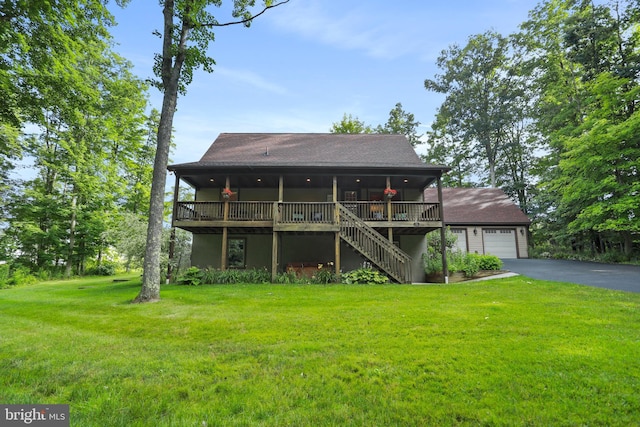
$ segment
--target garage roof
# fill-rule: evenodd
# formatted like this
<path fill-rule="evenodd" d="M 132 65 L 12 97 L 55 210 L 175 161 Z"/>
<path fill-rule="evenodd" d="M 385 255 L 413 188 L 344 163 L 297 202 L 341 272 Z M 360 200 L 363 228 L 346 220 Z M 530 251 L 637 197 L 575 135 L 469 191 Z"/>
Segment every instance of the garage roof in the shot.
<path fill-rule="evenodd" d="M 504 225 L 509 224 L 524 225 L 529 224 L 530 220 L 520 209 L 501 189 L 495 188 L 443 188 L 444 223 L 448 225 Z M 437 188 L 427 188 L 424 193 L 425 202 L 437 202 Z"/>

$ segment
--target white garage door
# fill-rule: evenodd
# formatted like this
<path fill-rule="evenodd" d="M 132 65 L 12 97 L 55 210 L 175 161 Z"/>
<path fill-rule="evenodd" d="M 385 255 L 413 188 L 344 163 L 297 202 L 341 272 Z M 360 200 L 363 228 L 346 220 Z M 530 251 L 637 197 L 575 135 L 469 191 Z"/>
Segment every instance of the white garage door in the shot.
<path fill-rule="evenodd" d="M 462 252 L 465 253 L 467 252 L 467 243 L 466 230 L 464 229 L 453 229 L 449 230 L 457 237 L 457 240 L 454 249 Z"/>
<path fill-rule="evenodd" d="M 484 229 L 484 250 L 485 254 L 491 254 L 499 257 L 500 258 L 517 258 L 516 239 L 515 231 L 510 229 Z"/>

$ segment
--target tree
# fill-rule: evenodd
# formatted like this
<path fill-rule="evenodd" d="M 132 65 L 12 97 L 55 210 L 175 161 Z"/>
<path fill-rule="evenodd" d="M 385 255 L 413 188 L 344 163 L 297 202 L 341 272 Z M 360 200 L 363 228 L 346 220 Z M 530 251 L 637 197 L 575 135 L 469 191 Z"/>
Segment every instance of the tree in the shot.
<path fill-rule="evenodd" d="M 333 123 L 330 129 L 330 133 L 347 134 L 373 133 L 371 126 L 367 125 L 362 121 L 357 118 L 359 117 L 354 117 L 350 114 L 344 113 L 342 120 L 339 122 Z"/>
<path fill-rule="evenodd" d="M 508 39 L 494 32 L 488 32 L 470 37 L 464 49 L 454 45 L 442 52 L 438 60 L 438 66 L 445 71 L 433 79 L 425 79 L 425 89 L 446 94 L 446 99 L 439 109 L 438 114 L 448 119 L 440 121 L 449 128 L 449 133 L 460 139 L 463 148 L 476 153 L 484 158 L 489 174 L 489 184 L 494 187 L 497 185 L 496 166 L 498 155 L 505 138 L 505 129 L 510 123 L 509 111 L 514 97 L 509 84 L 511 80 L 505 65 L 508 61 Z"/>
<path fill-rule="evenodd" d="M 392 110 L 390 111 L 388 120 L 384 126 L 378 125 L 375 130 L 375 133 L 384 134 L 398 134 L 405 135 L 413 147 L 422 143 L 416 129 L 421 124 L 415 120 L 414 114 L 403 111 L 402 104 L 398 102 Z"/>
<path fill-rule="evenodd" d="M 140 142 L 146 104 L 146 86 L 130 72 L 131 65 L 110 50 L 111 39 L 106 28 L 113 22 L 103 1 L 62 1 L 56 2 L 5 2 L 0 13 L 0 34 L 10 45 L 0 47 L 0 80 L 10 86 L 11 102 L 2 97 L 0 103 L 5 102 L 1 119 L 15 130 L 15 139 L 33 160 L 36 177 L 15 184 L 15 193 L 5 199 L 8 228 L 4 238 L 23 264 L 35 270 L 64 270 L 68 276 L 74 271 L 82 272 L 87 259 L 102 253 L 104 243 L 101 236 L 125 195 L 122 177 L 126 168 L 123 162 Z M 27 123 L 36 129 L 32 135 L 22 135 L 19 128 Z"/>
<path fill-rule="evenodd" d="M 397 103 L 394 108 L 390 111 L 388 121 L 384 125 L 379 125 L 374 128 L 350 114 L 344 114 L 340 122 L 333 123 L 330 129 L 330 133 L 340 133 L 344 134 L 353 133 L 401 134 L 406 136 L 413 147 L 421 143 L 420 137 L 417 133 L 417 129 L 421 122 L 415 121 L 414 115 L 403 110 L 401 103 Z"/>
<path fill-rule="evenodd" d="M 249 9 L 255 5 L 255 0 L 234 0 L 232 16 L 239 20 L 220 24 L 207 9 L 208 6 L 221 6 L 222 0 L 162 0 L 163 12 L 162 53 L 155 57 L 154 72 L 159 79 L 154 85 L 164 93 L 157 136 L 157 142 L 150 198 L 149 218 L 142 287 L 134 302 L 149 302 L 158 300 L 160 296 L 160 267 L 163 213 L 164 209 L 164 195 L 173 121 L 179 92 L 184 94 L 193 77 L 193 73 L 199 66 L 210 73 L 215 62 L 206 54 L 208 45 L 214 38 L 212 28 L 229 25 L 240 24 L 249 26 L 254 19 L 267 11 L 290 0 L 283 0 L 275 3 L 271 0 L 264 0 L 264 8 L 254 15 Z"/>
<path fill-rule="evenodd" d="M 84 43 L 103 40 L 107 36 L 106 27 L 112 24 L 112 18 L 105 6 L 105 2 L 96 0 L 60 0 L 55 2 L 29 1 L 3 1 L 0 6 L 0 89 L 0 170 L 0 190 L 16 184 L 7 182 L 9 173 L 13 168 L 13 162 L 22 156 L 22 146 L 19 141 L 23 124 L 33 119 L 27 110 L 34 106 L 38 106 L 49 101 L 31 88 L 31 83 L 35 80 L 64 80 L 73 71 L 66 66 L 64 58 L 68 58 L 72 52 L 82 52 Z"/>
<path fill-rule="evenodd" d="M 542 229 L 552 230 L 554 241 L 604 252 L 607 240 L 620 243 L 627 255 L 631 254 L 634 232 L 638 231 L 638 176 L 637 165 L 640 161 L 640 148 L 637 137 L 637 111 L 640 71 L 638 20 L 640 6 L 634 1 L 612 1 L 607 4 L 596 4 L 590 1 L 569 1 L 549 0 L 542 3 L 530 14 L 531 19 L 523 25 L 523 38 L 529 43 L 529 55 L 539 95 L 536 99 L 536 120 L 541 133 L 549 145 L 549 154 L 543 159 L 540 199 Z"/>

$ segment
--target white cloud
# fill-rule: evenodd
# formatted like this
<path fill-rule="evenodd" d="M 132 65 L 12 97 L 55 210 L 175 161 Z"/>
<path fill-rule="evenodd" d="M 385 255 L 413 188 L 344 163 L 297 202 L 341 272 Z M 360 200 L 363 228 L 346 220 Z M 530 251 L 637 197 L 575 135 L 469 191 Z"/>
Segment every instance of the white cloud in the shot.
<path fill-rule="evenodd" d="M 242 85 L 246 85 L 268 92 L 280 95 L 284 95 L 288 93 L 287 89 L 266 79 L 262 76 L 254 72 L 247 70 L 234 69 L 223 67 L 215 67 L 215 74 Z"/>
<path fill-rule="evenodd" d="M 339 9 L 328 10 L 329 5 L 325 2 L 311 0 L 290 3 L 271 16 L 271 21 L 278 27 L 285 31 L 295 33 L 305 38 L 315 40 L 324 44 L 347 50 L 361 50 L 373 58 L 393 59 L 418 50 L 424 50 L 420 35 L 422 31 L 418 18 L 410 15 L 392 17 L 379 13 L 378 5 L 361 6 L 349 8 L 349 4 L 339 4 Z"/>

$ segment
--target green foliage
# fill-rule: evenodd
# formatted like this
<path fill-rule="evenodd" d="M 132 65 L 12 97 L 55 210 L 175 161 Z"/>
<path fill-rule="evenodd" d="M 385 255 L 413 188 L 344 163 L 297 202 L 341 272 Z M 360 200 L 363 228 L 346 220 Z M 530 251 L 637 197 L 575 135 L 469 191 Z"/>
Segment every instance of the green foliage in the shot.
<path fill-rule="evenodd" d="M 420 140 L 420 135 L 418 135 L 417 130 L 420 125 L 420 122 L 416 121 L 414 115 L 403 110 L 402 105 L 399 101 L 390 112 L 388 121 L 384 126 L 378 125 L 375 130 L 375 133 L 384 134 L 398 134 L 406 136 L 412 146 L 416 146 L 422 143 Z"/>
<path fill-rule="evenodd" d="M 523 26 L 521 37 L 529 46 L 529 68 L 535 82 L 537 93 L 534 119 L 548 144 L 548 155 L 542 159 L 539 170 L 541 190 L 535 201 L 538 205 L 534 239 L 536 244 L 550 249 L 542 249 L 540 253 L 549 256 L 597 256 L 596 251 L 604 252 L 601 243 L 603 238 L 620 247 L 627 257 L 633 256 L 633 234 L 640 230 L 637 165 L 640 160 L 640 146 L 637 141 L 640 120 L 637 103 L 640 80 L 639 65 L 640 40 L 637 25 L 640 8 L 637 2 L 625 1 L 598 4 L 594 2 L 566 2 L 544 1 L 530 13 L 530 19 Z"/>
<path fill-rule="evenodd" d="M 251 283 L 269 283 L 271 280 L 271 274 L 265 269 L 228 269 L 224 271 L 218 269 L 208 268 L 202 271 L 202 284 L 228 284 Z"/>
<path fill-rule="evenodd" d="M 275 278 L 274 283 L 281 284 L 292 284 L 301 283 L 301 281 L 293 270 L 292 270 L 282 273 L 278 273 Z"/>
<path fill-rule="evenodd" d="M 318 284 L 325 284 L 334 283 L 339 282 L 340 276 L 336 274 L 334 269 L 330 268 L 319 268 L 313 275 L 310 279 L 311 283 Z"/>
<path fill-rule="evenodd" d="M 470 254 L 465 252 L 459 251 L 447 252 L 447 260 L 449 272 L 463 272 L 466 277 L 472 277 L 476 275 L 479 270 L 479 266 L 476 258 Z"/>
<path fill-rule="evenodd" d="M 390 111 L 388 121 L 383 125 L 379 125 L 373 128 L 357 118 L 345 113 L 341 121 L 333 124 L 330 130 L 331 133 L 352 134 L 366 133 L 389 134 L 398 134 L 406 136 L 411 145 L 414 147 L 422 143 L 420 136 L 417 132 L 420 122 L 416 121 L 414 115 L 403 110 L 401 103 L 397 103 L 394 108 Z"/>
<path fill-rule="evenodd" d="M 442 258 L 438 251 L 437 253 L 428 247 L 428 252 L 422 254 L 423 267 L 426 274 L 428 275 L 432 275 L 440 273 L 443 271 Z"/>
<path fill-rule="evenodd" d="M 11 270 L 11 276 L 8 282 L 9 285 L 28 285 L 36 283 L 38 280 L 32 273 L 29 268 L 22 266 L 17 266 Z"/>
<path fill-rule="evenodd" d="M 177 279 L 177 284 L 181 285 L 198 286 L 202 283 L 204 276 L 203 272 L 199 268 L 194 266 L 189 268 L 182 273 Z"/>
<path fill-rule="evenodd" d="M 0 266 L 0 290 L 8 284 L 10 276 L 10 264 L 6 263 L 1 263 Z"/>
<path fill-rule="evenodd" d="M 498 257 L 491 255 L 484 255 L 468 253 L 454 249 L 457 238 L 458 237 L 447 228 L 445 232 L 447 266 L 450 273 L 457 272 L 463 272 L 466 277 L 473 277 L 481 270 L 500 270 L 502 267 L 502 262 Z M 427 234 L 427 253 L 422 254 L 423 266 L 426 274 L 429 275 L 439 274 L 443 271 L 441 251 L 440 246 L 441 239 L 439 233 L 433 233 Z"/>
<path fill-rule="evenodd" d="M 117 263 L 108 261 L 103 261 L 102 263 L 88 270 L 87 271 L 86 275 L 108 276 L 112 276 L 116 274 L 117 267 Z"/>
<path fill-rule="evenodd" d="M 372 133 L 373 131 L 371 127 L 350 114 L 348 116 L 345 112 L 341 121 L 333 124 L 330 130 L 331 133 L 346 134 L 351 134 Z"/>
<path fill-rule="evenodd" d="M 496 256 L 488 254 L 474 254 L 470 253 L 469 256 L 474 259 L 478 266 L 479 270 L 490 271 L 497 271 L 502 269 L 503 262 Z"/>
<path fill-rule="evenodd" d="M 385 284 L 389 283 L 389 278 L 385 275 L 378 271 L 370 268 L 361 268 L 342 274 L 341 279 L 342 283 L 349 284 Z"/>

